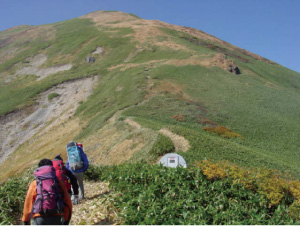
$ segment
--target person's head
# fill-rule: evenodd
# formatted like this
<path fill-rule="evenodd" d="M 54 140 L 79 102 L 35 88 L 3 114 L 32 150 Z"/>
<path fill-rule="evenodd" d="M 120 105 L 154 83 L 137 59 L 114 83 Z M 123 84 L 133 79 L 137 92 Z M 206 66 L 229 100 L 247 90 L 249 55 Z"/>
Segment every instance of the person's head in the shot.
<path fill-rule="evenodd" d="M 55 156 L 54 160 L 62 160 L 63 162 L 62 156 L 61 158 L 61 154 L 59 154 Z"/>
<path fill-rule="evenodd" d="M 72 141 L 70 141 L 67 145 L 67 149 L 68 147 L 77 146 L 76 142 Z"/>
<path fill-rule="evenodd" d="M 77 143 L 77 146 L 81 147 L 82 149 L 83 147 L 83 145 L 81 143 Z"/>
<path fill-rule="evenodd" d="M 43 166 L 47 166 L 48 165 L 53 166 L 52 161 L 49 159 L 44 159 L 40 160 L 40 161 L 38 165 L 39 167 Z"/>

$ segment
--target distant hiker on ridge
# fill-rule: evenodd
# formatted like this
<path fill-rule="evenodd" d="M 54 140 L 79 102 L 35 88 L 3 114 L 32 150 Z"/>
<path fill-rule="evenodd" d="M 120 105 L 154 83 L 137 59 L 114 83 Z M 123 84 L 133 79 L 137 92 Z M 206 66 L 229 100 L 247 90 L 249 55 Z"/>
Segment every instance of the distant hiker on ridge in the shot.
<path fill-rule="evenodd" d="M 50 159 L 43 159 L 38 164 L 39 168 L 34 172 L 36 179 L 30 185 L 28 190 L 24 205 L 23 214 L 22 220 L 25 225 L 30 225 L 30 219 L 33 218 L 33 223 L 36 225 L 56 225 L 69 224 L 71 218 L 72 212 L 72 205 L 71 200 L 66 187 L 64 183 L 58 179 L 56 175 L 55 170 Z"/>
<path fill-rule="evenodd" d="M 77 178 L 79 186 L 80 196 L 79 194 L 79 199 L 84 199 L 84 192 L 83 177 L 83 173 L 88 169 L 89 165 L 88 159 L 85 153 L 84 153 L 82 144 L 81 143 L 77 143 L 73 141 L 67 144 L 67 152 L 68 158 L 67 165 L 66 167 L 72 171 Z"/>
<path fill-rule="evenodd" d="M 52 162 L 54 167 L 56 171 L 56 175 L 58 178 L 59 179 L 64 182 L 69 193 L 72 201 L 75 205 L 79 203 L 78 196 L 78 184 L 76 176 L 73 173 L 73 172 L 65 167 L 63 160 L 60 155 L 57 155 Z M 73 197 L 72 194 L 72 189 L 73 191 Z"/>

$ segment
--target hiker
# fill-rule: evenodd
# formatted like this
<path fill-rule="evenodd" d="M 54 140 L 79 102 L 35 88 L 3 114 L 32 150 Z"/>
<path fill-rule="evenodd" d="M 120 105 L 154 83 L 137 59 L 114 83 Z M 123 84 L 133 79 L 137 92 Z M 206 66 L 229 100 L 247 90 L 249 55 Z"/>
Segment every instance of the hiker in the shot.
<path fill-rule="evenodd" d="M 54 159 L 52 162 L 54 167 L 56 171 L 56 175 L 58 178 L 59 179 L 64 182 L 71 198 L 73 204 L 75 204 L 75 205 L 79 203 L 78 196 L 78 184 L 76 176 L 70 170 L 65 167 L 63 160 L 60 154 L 58 154 Z M 72 195 L 72 191 L 73 189 L 73 193 Z"/>
<path fill-rule="evenodd" d="M 23 214 L 22 220 L 25 225 L 30 225 L 30 221 L 32 217 L 34 225 L 68 225 L 70 221 L 72 212 L 72 205 L 71 200 L 66 187 L 64 183 L 57 178 L 51 159 L 42 159 L 38 165 L 39 168 L 33 173 L 36 178 L 30 185 L 27 193 L 24 205 Z"/>
<path fill-rule="evenodd" d="M 83 147 L 81 143 L 77 143 L 73 141 L 72 141 L 67 144 L 67 152 L 68 158 L 67 165 L 66 167 L 72 171 L 77 178 L 79 186 L 79 199 L 84 199 L 84 193 L 83 176 L 84 172 L 88 169 L 89 165 L 88 159 L 86 155 L 83 150 Z"/>

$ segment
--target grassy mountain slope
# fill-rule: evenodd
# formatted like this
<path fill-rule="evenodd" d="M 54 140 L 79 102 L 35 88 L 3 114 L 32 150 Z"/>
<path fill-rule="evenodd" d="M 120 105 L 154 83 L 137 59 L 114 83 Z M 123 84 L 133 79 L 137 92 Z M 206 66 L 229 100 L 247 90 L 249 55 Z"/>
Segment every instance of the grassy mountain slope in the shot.
<path fill-rule="evenodd" d="M 42 157 L 52 158 L 60 151 L 65 158 L 64 145 L 74 138 L 83 142 L 87 153 L 94 163 L 108 164 L 118 164 L 126 161 L 155 163 L 160 157 L 153 149 L 159 142 L 159 129 L 166 128 L 190 141 L 190 148 L 186 152 L 176 149 L 191 164 L 196 160 L 207 158 L 218 160 L 228 160 L 242 166 L 251 167 L 265 167 L 289 173 L 293 177 L 298 177 L 300 171 L 299 162 L 299 115 L 300 79 L 299 74 L 261 57 L 225 42 L 203 32 L 190 28 L 171 25 L 158 21 L 147 21 L 127 13 L 98 11 L 82 17 L 45 26 L 20 26 L 0 33 L 0 87 L 0 110 L 1 120 L 6 121 L 8 115 L 21 109 L 29 109 L 26 114 L 31 114 L 39 98 L 44 92 L 59 84 L 88 77 L 98 76 L 98 81 L 87 101 L 81 102 L 75 114 L 48 130 L 52 120 L 41 126 L 40 130 L 30 139 L 22 144 L 3 164 L 8 170 L 0 173 L 0 178 L 3 179 L 35 163 Z M 28 63 L 38 54 L 46 55 L 47 59 L 39 68 L 44 69 L 72 63 L 72 69 L 51 74 L 41 79 L 35 74 L 20 74 L 18 70 L 28 67 Z M 96 62 L 86 63 L 86 56 L 93 56 Z M 99 46 L 104 50 L 99 54 L 92 54 Z M 128 124 L 127 118 L 136 123 L 137 127 Z M 237 66 L 241 74 L 230 72 Z"/>

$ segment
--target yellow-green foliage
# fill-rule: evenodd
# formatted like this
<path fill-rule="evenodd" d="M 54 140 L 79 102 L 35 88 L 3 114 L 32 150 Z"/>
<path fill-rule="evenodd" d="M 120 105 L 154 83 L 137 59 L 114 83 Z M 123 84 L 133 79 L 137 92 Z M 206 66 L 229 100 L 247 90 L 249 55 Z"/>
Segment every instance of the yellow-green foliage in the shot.
<path fill-rule="evenodd" d="M 234 183 L 239 183 L 243 184 L 246 188 L 259 193 L 265 195 L 269 201 L 269 206 L 275 206 L 279 204 L 283 201 L 285 197 L 289 196 L 293 202 L 290 206 L 290 211 L 291 215 L 298 214 L 299 217 L 300 205 L 300 181 L 295 180 L 291 181 L 286 180 L 275 174 L 275 172 L 270 170 L 257 170 L 243 169 L 227 162 L 223 162 L 215 163 L 208 161 L 204 161 L 196 163 L 201 169 L 204 175 L 210 180 L 219 180 L 225 178 L 232 178 Z"/>
<path fill-rule="evenodd" d="M 206 175 L 209 180 L 216 180 L 221 179 L 227 177 L 226 171 L 224 167 L 222 167 L 220 163 L 217 163 L 215 164 L 209 161 L 205 161 L 203 162 L 199 162 L 197 163 L 198 165 L 201 169 L 204 175 Z"/>
<path fill-rule="evenodd" d="M 300 182 L 295 180 L 294 181 L 290 181 L 289 186 L 289 191 L 294 198 L 300 201 Z"/>
<path fill-rule="evenodd" d="M 257 179 L 256 183 L 258 184 L 258 192 L 267 196 L 268 200 L 270 200 L 270 205 L 276 205 L 280 203 L 283 199 L 286 193 L 288 192 L 289 188 L 289 184 L 287 180 L 282 179 L 275 175 L 271 171 L 267 170 L 269 171 L 263 171 L 257 174 Z"/>
<path fill-rule="evenodd" d="M 241 183 L 248 189 L 254 191 L 258 188 L 257 187 L 255 183 L 255 178 L 253 174 L 250 170 L 246 170 L 235 166 L 230 166 L 228 172 L 229 176 L 233 177 L 234 183 Z"/>

